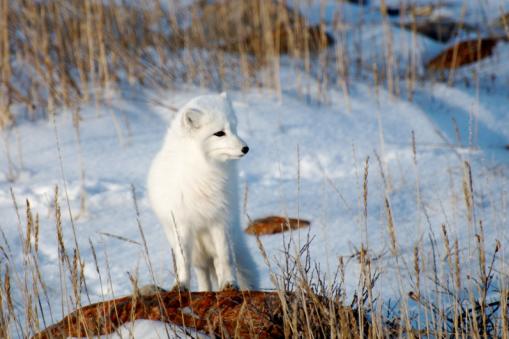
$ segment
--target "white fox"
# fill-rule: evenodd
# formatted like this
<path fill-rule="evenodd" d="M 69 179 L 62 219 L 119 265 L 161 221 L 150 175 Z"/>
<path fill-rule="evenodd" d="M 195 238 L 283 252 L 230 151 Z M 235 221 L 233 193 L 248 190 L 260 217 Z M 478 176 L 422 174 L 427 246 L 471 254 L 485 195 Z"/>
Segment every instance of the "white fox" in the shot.
<path fill-rule="evenodd" d="M 148 178 L 148 193 L 152 207 L 162 224 L 175 256 L 177 279 L 174 288 L 178 286 L 184 289 L 190 289 L 190 266 L 194 267 L 196 273 L 199 291 L 221 290 L 231 288 L 252 289 L 257 288 L 258 278 L 256 266 L 245 243 L 244 235 L 240 227 L 238 196 L 238 175 L 234 159 L 241 159 L 250 149 L 236 134 L 236 118 L 234 110 L 225 92 L 221 94 L 201 96 L 193 99 L 180 109 L 173 120 L 167 134 L 162 148 L 153 161 Z"/>

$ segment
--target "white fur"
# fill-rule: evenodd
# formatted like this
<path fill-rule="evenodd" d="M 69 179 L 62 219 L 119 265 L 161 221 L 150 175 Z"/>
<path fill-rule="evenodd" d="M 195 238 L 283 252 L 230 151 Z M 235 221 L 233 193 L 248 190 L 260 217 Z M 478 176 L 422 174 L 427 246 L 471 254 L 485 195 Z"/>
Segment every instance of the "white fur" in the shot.
<path fill-rule="evenodd" d="M 245 154 L 240 150 L 246 145 L 236 134 L 236 116 L 230 101 L 225 93 L 218 95 L 201 96 L 192 100 L 179 110 L 168 131 L 162 148 L 153 161 L 148 178 L 148 192 L 152 207 L 162 224 L 175 256 L 178 282 L 181 287 L 190 288 L 190 266 L 195 269 L 199 290 L 209 291 L 215 288 L 223 289 L 230 284 L 241 289 L 253 289 L 257 287 L 258 277 L 256 266 L 246 246 L 240 224 L 238 197 L 237 173 L 235 161 Z M 225 136 L 214 136 L 218 131 L 224 131 Z"/>

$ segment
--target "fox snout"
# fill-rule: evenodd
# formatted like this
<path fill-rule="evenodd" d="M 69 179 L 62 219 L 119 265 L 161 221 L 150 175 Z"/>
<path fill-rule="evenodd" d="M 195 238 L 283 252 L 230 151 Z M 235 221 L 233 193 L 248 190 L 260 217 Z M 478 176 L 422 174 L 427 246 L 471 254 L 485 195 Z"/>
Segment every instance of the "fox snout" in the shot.
<path fill-rule="evenodd" d="M 247 146 L 243 146 L 245 147 L 242 147 L 241 151 L 244 155 L 248 153 L 249 149 L 249 147 Z"/>

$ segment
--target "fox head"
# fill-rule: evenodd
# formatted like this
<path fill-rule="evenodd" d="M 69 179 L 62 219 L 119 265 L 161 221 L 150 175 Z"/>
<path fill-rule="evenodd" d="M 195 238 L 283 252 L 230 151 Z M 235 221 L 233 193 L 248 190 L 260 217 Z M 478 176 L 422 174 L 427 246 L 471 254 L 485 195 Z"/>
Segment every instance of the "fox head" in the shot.
<path fill-rule="evenodd" d="M 217 95 L 207 95 L 196 97 L 186 104 L 179 112 L 174 123 L 178 124 L 183 137 L 188 138 L 199 145 L 206 158 L 218 161 L 224 161 L 241 158 L 250 150 L 246 144 L 237 134 L 237 119 L 231 102 L 226 92 Z"/>

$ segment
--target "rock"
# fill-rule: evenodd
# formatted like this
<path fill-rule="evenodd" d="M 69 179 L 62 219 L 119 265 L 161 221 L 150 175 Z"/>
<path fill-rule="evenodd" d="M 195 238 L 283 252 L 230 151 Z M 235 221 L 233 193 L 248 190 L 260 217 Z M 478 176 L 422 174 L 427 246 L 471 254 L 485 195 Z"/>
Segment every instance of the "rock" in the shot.
<path fill-rule="evenodd" d="M 418 20 L 414 22 L 406 22 L 399 24 L 404 28 L 411 31 L 415 30 L 416 32 L 424 35 L 434 40 L 441 42 L 445 42 L 449 41 L 452 37 L 456 36 L 460 30 L 470 30 L 473 28 L 466 24 L 461 22 L 457 22 L 451 19 L 447 18 L 438 18 L 440 19 L 424 20 Z"/>
<path fill-rule="evenodd" d="M 381 10 L 386 12 L 390 16 L 403 16 L 407 15 L 413 17 L 430 17 L 434 14 L 436 10 L 440 10 L 442 8 L 446 7 L 446 5 L 441 3 L 428 3 L 426 4 L 406 4 L 403 6 L 394 7 L 396 6 L 390 6 L 382 7 Z"/>
<path fill-rule="evenodd" d="M 427 70 L 439 70 L 452 69 L 476 62 L 492 55 L 493 50 L 497 43 L 504 38 L 491 37 L 487 38 L 476 39 L 459 42 L 450 47 L 428 62 L 426 66 Z"/>
<path fill-rule="evenodd" d="M 286 218 L 278 216 L 270 216 L 264 218 L 253 220 L 245 230 L 246 234 L 257 235 L 265 235 L 281 233 L 292 229 L 296 229 L 310 226 L 310 222 L 304 219 Z"/>
<path fill-rule="evenodd" d="M 41 339 L 106 335 L 112 333 L 122 324 L 139 319 L 158 320 L 222 337 L 259 338 L 279 338 L 304 335 L 305 337 L 326 338 L 330 333 L 332 323 L 337 332 L 352 338 L 358 337 L 359 328 L 358 323 L 359 318 L 357 312 L 348 307 L 341 306 L 338 302 L 314 294 L 249 291 L 189 292 L 170 291 L 148 296 L 130 296 L 102 302 L 86 306 L 71 313 L 58 323 L 45 329 L 33 337 Z M 363 325 L 368 326 L 368 320 L 363 318 Z"/>

